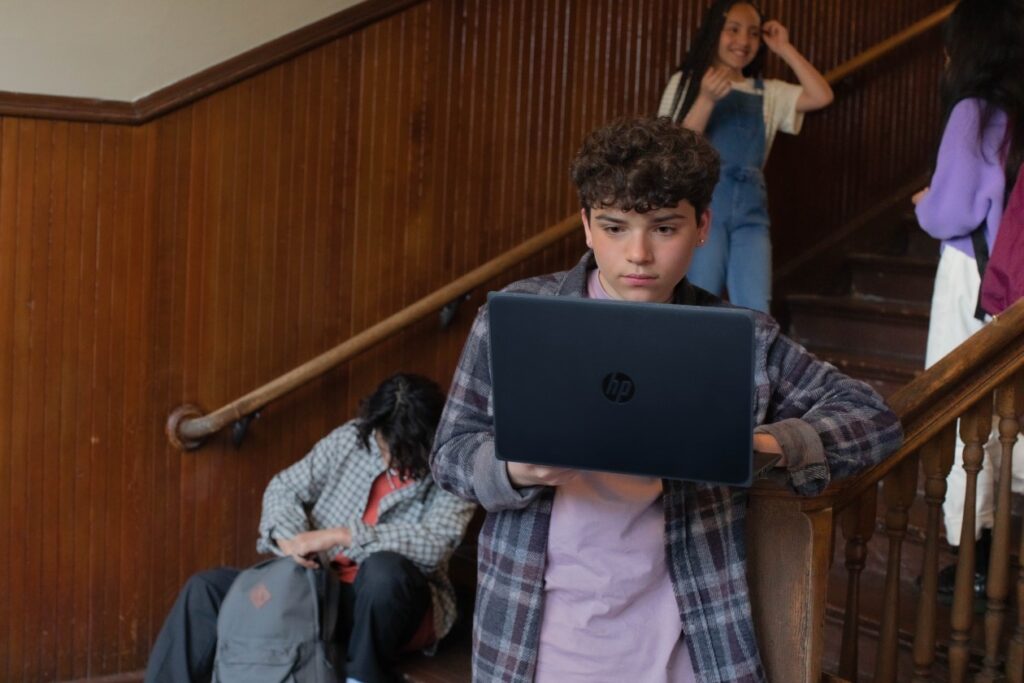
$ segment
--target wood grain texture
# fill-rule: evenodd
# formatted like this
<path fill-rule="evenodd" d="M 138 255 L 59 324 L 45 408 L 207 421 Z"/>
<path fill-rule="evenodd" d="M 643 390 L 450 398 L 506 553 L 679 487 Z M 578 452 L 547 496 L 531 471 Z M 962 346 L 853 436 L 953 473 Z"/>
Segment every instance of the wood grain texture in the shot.
<path fill-rule="evenodd" d="M 171 408 L 190 401 L 210 410 L 285 372 L 567 216 L 576 206 L 566 167 L 585 132 L 617 115 L 653 111 L 701 16 L 697 3 L 662 0 L 595 0 L 555 3 L 533 0 L 429 0 L 321 45 L 139 126 L 0 116 L 0 544 L 0 681 L 78 680 L 140 669 L 165 614 L 186 576 L 207 566 L 252 563 L 262 489 L 271 475 L 305 452 L 319 436 L 353 414 L 357 401 L 388 373 L 401 369 L 423 372 L 447 384 L 471 320 L 487 288 L 475 292 L 448 331 L 431 318 L 266 408 L 240 451 L 222 433 L 197 454 L 181 454 L 166 444 L 161 427 Z M 935 86 L 942 53 L 925 39 L 844 89 L 834 109 L 809 119 L 803 136 L 779 142 L 768 171 L 778 263 L 794 257 L 847 215 L 856 215 L 931 157 L 938 118 Z M 943 4 L 913 0 L 894 6 L 831 0 L 813 3 L 779 2 L 768 8 L 790 24 L 796 44 L 823 68 L 834 65 Z M 580 235 L 548 249 L 492 284 L 569 266 L 583 247 Z"/>

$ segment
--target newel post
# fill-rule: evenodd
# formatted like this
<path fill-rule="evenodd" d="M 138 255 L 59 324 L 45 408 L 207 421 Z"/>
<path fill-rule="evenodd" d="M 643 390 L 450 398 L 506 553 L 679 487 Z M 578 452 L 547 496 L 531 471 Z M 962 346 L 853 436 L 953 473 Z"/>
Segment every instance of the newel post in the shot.
<path fill-rule="evenodd" d="M 748 577 L 754 621 L 768 680 L 792 683 L 817 683 L 821 681 L 827 584 L 831 553 L 833 514 L 831 499 L 822 497 L 809 499 L 758 493 L 751 494 L 747 517 Z"/>

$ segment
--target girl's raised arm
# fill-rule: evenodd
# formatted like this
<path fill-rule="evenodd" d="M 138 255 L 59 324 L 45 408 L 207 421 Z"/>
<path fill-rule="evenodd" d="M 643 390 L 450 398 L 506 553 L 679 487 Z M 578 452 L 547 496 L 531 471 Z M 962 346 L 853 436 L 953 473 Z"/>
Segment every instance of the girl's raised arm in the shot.
<path fill-rule="evenodd" d="M 804 90 L 796 101 L 796 111 L 801 112 L 814 111 L 828 106 L 834 99 L 833 91 L 823 76 L 789 41 L 788 29 L 777 20 L 769 20 L 762 25 L 762 38 L 769 49 L 780 57 L 793 71 Z"/>

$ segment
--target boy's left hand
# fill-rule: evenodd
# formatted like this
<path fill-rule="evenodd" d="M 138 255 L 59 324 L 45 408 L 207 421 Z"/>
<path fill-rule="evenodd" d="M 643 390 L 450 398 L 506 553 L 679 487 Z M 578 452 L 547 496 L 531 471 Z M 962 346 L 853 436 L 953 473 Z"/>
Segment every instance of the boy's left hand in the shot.
<path fill-rule="evenodd" d="M 761 33 L 763 41 L 772 52 L 777 53 L 790 45 L 788 30 L 782 23 L 776 20 L 769 20 L 763 24 Z"/>
<path fill-rule="evenodd" d="M 776 463 L 775 467 L 784 467 L 786 464 L 785 454 L 781 446 L 775 437 L 766 433 L 755 433 L 753 436 L 753 449 L 759 452 L 777 454 L 781 456 L 780 460 Z"/>

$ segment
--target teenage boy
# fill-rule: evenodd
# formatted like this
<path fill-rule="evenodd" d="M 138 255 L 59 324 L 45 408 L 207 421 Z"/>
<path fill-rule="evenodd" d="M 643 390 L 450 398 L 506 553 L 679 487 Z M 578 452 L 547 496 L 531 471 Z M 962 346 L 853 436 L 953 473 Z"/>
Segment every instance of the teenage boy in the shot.
<path fill-rule="evenodd" d="M 645 681 L 760 682 L 765 680 L 754 633 L 745 574 L 744 519 L 747 492 L 738 488 L 503 462 L 495 458 L 487 307 L 478 314 L 457 368 L 430 461 L 438 485 L 486 508 L 487 516 L 479 538 L 479 574 L 474 629 L 474 681 Z M 709 306 L 727 305 L 684 279 L 695 249 L 705 241 L 711 221 L 708 207 L 719 172 L 718 155 L 703 138 L 664 119 L 622 120 L 590 134 L 572 164 L 572 177 L 579 193 L 588 251 L 572 270 L 517 282 L 506 291 L 548 295 Z M 843 375 L 784 336 L 770 316 L 756 314 L 755 449 L 779 453 L 789 486 L 803 495 L 818 494 L 833 477 L 846 477 L 879 461 L 899 445 L 902 430 L 895 416 L 871 387 Z M 680 433 L 680 454 L 686 453 L 686 434 Z"/>

